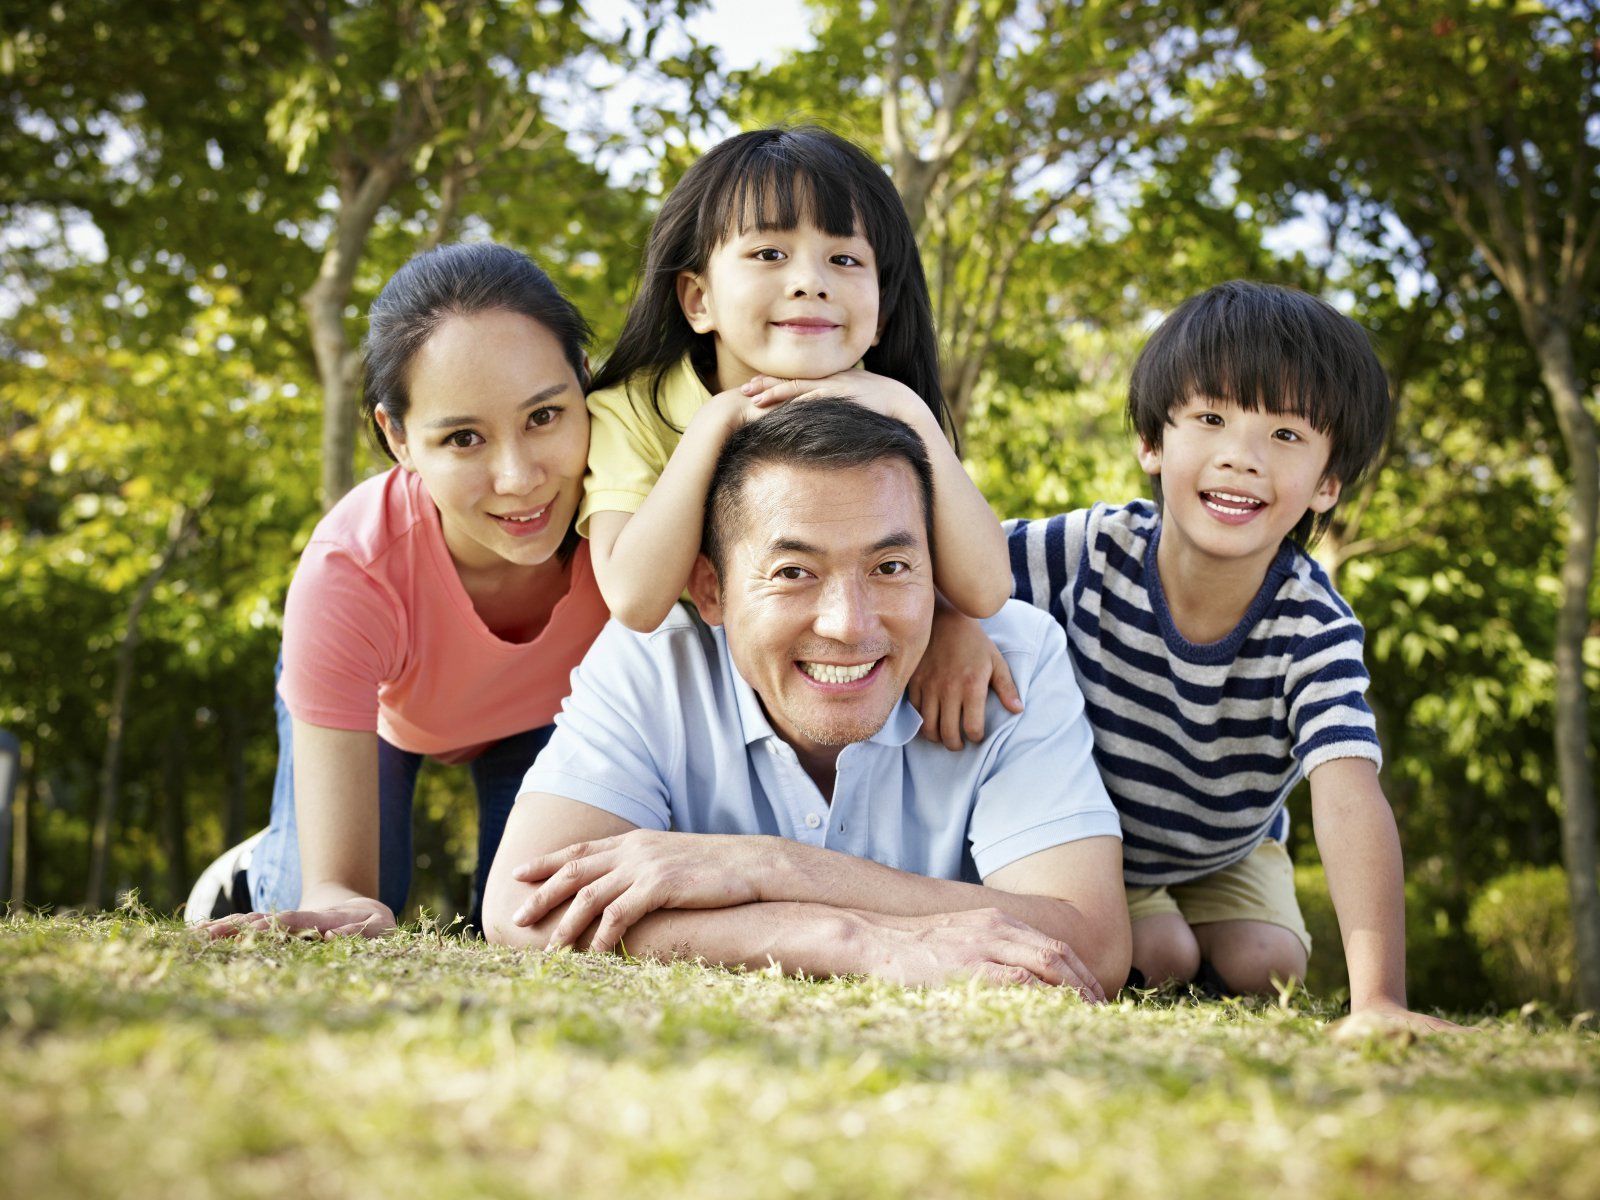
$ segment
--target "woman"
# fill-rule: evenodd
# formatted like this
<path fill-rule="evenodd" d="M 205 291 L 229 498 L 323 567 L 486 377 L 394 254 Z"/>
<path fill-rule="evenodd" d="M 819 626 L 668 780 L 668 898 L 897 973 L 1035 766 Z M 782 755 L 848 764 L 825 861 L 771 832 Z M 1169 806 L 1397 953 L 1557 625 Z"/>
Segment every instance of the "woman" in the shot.
<path fill-rule="evenodd" d="M 408 894 L 412 861 L 411 808 L 415 778 L 423 757 L 470 764 L 478 796 L 480 827 L 471 923 L 479 928 L 482 887 L 523 774 L 549 737 L 569 676 L 607 618 L 587 556 L 573 530 L 588 449 L 586 323 L 545 274 L 525 256 L 502 246 L 444 246 L 414 258 L 389 281 L 371 308 L 363 409 L 395 468 L 356 487 L 322 519 L 305 550 L 288 594 L 277 700 L 280 755 L 269 828 L 212 864 L 191 897 L 188 917 L 216 937 L 276 923 L 322 933 L 379 934 L 393 927 Z"/>

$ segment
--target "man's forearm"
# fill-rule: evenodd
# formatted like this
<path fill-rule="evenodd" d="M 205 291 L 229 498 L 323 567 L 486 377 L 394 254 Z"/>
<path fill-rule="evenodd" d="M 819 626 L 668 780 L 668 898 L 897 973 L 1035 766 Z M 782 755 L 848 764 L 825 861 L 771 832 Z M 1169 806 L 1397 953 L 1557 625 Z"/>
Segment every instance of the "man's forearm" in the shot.
<path fill-rule="evenodd" d="M 684 957 L 727 967 L 764 968 L 777 961 L 787 973 L 827 976 L 867 971 L 866 930 L 861 915 L 823 904 L 777 902 L 745 904 L 721 909 L 655 911 L 629 927 L 623 946 L 631 956 L 668 961 Z M 530 927 L 518 927 L 508 919 L 493 921 L 487 935 L 491 942 L 508 945 L 543 947 L 565 910 L 564 905 Z M 579 945 L 588 945 L 587 934 Z"/>
<path fill-rule="evenodd" d="M 954 979 L 976 979 L 994 984 L 1066 985 L 1090 1001 L 1104 1000 L 1104 990 L 1087 973 L 1087 968 L 1048 936 L 997 911 L 900 917 L 809 903 L 757 902 L 721 908 L 655 911 L 631 924 L 621 948 L 638 957 L 666 960 L 689 958 L 721 966 L 763 969 L 775 964 L 786 973 L 819 976 L 865 974 L 909 986 L 939 985 Z M 504 944 L 542 946 L 564 913 L 565 905 L 530 927 L 520 927 L 503 917 L 489 920 L 489 941 Z M 577 943 L 586 948 L 592 930 Z"/>
<path fill-rule="evenodd" d="M 772 870 L 761 875 L 759 882 L 761 900 L 827 904 L 895 916 L 911 917 L 995 908 L 1074 948 L 1109 991 L 1121 986 L 1122 978 L 1110 979 L 1125 968 L 1115 938 L 1071 901 L 1052 896 L 1010 891 L 985 885 L 921 876 L 849 854 L 774 837 Z"/>

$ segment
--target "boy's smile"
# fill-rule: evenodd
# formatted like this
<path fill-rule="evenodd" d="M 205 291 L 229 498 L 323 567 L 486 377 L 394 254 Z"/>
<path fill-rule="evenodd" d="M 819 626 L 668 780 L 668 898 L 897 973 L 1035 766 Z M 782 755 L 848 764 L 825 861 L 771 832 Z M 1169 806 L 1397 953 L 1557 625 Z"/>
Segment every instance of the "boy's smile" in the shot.
<path fill-rule="evenodd" d="M 1339 497 L 1339 481 L 1326 474 L 1331 446 L 1329 438 L 1301 416 L 1245 409 L 1232 402 L 1195 397 L 1170 413 L 1159 448 L 1141 444 L 1139 462 L 1148 474 L 1160 477 L 1163 507 L 1162 563 L 1195 560 L 1220 567 L 1226 561 L 1234 583 L 1247 574 L 1258 587 L 1282 542 L 1308 510 L 1319 513 L 1330 510 Z"/>

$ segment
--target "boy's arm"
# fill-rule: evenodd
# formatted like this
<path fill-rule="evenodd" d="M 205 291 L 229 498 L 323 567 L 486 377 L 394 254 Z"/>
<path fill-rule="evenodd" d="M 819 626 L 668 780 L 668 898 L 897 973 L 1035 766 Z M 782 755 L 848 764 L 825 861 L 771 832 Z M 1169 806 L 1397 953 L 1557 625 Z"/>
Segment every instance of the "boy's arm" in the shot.
<path fill-rule="evenodd" d="M 718 455 L 731 432 L 750 416 L 759 415 L 738 392 L 716 395 L 694 415 L 661 474 L 635 514 L 600 510 L 591 515 L 588 528 L 595 579 L 612 615 L 635 632 L 651 632 L 660 625 L 686 587 L 700 544 L 706 497 Z"/>
<path fill-rule="evenodd" d="M 985 710 L 990 689 L 1007 709 L 1015 714 L 1023 712 L 1023 704 L 1005 658 L 977 620 L 964 615 L 941 596 L 937 600 L 928 646 L 908 683 L 907 698 L 923 719 L 921 737 L 958 752 L 964 740 L 974 743 L 982 741 L 986 732 Z"/>
<path fill-rule="evenodd" d="M 1352 1018 L 1366 1014 L 1395 1020 L 1423 1031 L 1461 1028 L 1450 1022 L 1408 1010 L 1405 983 L 1404 883 L 1401 850 L 1392 811 L 1381 789 L 1374 763 L 1364 758 L 1338 758 L 1319 765 L 1310 774 L 1314 831 L 1341 933 L 1350 978 Z"/>

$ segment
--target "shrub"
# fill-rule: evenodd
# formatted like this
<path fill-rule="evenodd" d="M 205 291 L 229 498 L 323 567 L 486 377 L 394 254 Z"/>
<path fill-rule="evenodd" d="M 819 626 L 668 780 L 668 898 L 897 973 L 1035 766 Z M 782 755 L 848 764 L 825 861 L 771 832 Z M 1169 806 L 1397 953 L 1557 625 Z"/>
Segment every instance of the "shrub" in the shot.
<path fill-rule="evenodd" d="M 1515 869 L 1493 880 L 1475 897 L 1468 914 L 1468 930 L 1476 944 L 1497 1001 L 1515 1007 L 1533 999 L 1570 1011 L 1575 1005 L 1575 957 L 1566 874 L 1561 867 Z"/>

